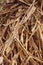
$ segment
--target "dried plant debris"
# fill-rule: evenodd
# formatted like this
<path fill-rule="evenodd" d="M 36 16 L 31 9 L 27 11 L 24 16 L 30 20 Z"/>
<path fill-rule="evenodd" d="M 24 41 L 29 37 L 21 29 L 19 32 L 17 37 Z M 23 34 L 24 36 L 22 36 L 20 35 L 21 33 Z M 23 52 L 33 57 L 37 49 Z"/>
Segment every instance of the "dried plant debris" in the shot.
<path fill-rule="evenodd" d="M 0 65 L 43 65 L 43 0 L 0 0 Z"/>

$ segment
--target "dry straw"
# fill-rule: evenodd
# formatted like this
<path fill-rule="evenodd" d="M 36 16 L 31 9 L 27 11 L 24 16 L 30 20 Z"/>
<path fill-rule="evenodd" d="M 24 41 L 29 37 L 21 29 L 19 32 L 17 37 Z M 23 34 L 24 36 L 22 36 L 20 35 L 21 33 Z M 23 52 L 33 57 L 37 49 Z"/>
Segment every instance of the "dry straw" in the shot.
<path fill-rule="evenodd" d="M 0 1 L 0 65 L 43 65 L 43 1 L 41 0 L 4 0 Z"/>

